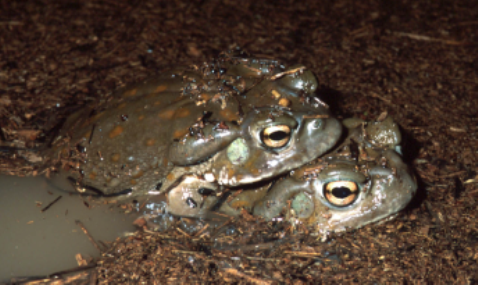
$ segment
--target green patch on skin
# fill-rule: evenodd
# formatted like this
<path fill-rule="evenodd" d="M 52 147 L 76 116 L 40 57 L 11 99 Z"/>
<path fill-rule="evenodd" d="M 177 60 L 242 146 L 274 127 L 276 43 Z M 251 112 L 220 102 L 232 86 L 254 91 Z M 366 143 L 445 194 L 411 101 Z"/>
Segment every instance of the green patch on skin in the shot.
<path fill-rule="evenodd" d="M 314 211 L 314 204 L 312 200 L 304 193 L 299 193 L 299 194 L 295 196 L 292 202 L 291 206 L 294 210 L 297 216 L 301 218 L 306 218 L 310 216 Z"/>
<path fill-rule="evenodd" d="M 249 147 L 247 146 L 247 142 L 242 138 L 238 138 L 230 144 L 227 150 L 227 156 L 231 163 L 236 165 L 241 164 L 243 164 L 248 159 L 249 155 Z"/>

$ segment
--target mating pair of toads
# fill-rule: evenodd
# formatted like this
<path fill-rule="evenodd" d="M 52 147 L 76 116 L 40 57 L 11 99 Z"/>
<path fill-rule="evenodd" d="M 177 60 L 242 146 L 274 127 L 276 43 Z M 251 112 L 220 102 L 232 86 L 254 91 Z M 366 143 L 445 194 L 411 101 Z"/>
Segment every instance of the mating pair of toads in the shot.
<path fill-rule="evenodd" d="M 350 118 L 340 122 L 332 116 L 327 105 L 315 93 L 319 84 L 312 72 L 302 65 L 287 66 L 277 60 L 252 58 L 238 50 L 224 53 L 210 62 L 195 66 L 173 68 L 141 83 L 121 89 L 104 101 L 86 106 L 69 116 L 46 156 L 53 161 L 68 165 L 78 191 L 92 190 L 104 197 L 117 199 L 146 197 L 151 204 L 166 194 L 167 210 L 172 215 L 187 217 L 203 217 L 212 211 L 238 216 L 242 208 L 269 221 L 278 218 L 294 219 L 312 227 L 317 232 L 336 231 L 359 227 L 395 214 L 406 206 L 416 191 L 416 181 L 402 160 L 400 151 L 401 135 L 398 126 L 390 117 L 382 116 L 372 123 Z"/>

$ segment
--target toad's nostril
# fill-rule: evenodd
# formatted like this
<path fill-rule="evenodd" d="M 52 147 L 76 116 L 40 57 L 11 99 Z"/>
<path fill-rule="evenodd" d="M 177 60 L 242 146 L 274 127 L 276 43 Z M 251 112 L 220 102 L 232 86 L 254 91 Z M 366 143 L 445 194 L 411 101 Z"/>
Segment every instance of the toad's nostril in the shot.
<path fill-rule="evenodd" d="M 196 201 L 190 197 L 189 196 L 186 200 L 186 204 L 191 208 L 196 208 L 198 206 Z"/>

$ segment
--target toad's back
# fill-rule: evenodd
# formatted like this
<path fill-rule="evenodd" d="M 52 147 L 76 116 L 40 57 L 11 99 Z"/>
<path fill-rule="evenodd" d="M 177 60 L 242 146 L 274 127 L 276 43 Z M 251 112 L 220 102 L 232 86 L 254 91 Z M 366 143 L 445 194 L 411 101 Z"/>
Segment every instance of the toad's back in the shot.
<path fill-rule="evenodd" d="M 172 183 L 178 179 L 171 171 L 180 166 L 186 173 L 189 168 L 200 174 L 210 172 L 220 184 L 234 186 L 272 177 L 308 162 L 326 151 L 335 144 L 341 132 L 340 124 L 329 116 L 328 110 L 313 93 L 317 86 L 316 78 L 303 67 L 286 68 L 276 61 L 225 56 L 208 64 L 169 70 L 153 78 L 117 91 L 111 99 L 98 105 L 88 105 L 68 118 L 53 145 L 54 158 L 61 157 L 78 165 L 72 174 L 80 183 L 100 190 L 106 194 L 118 193 L 130 188 L 136 194 L 158 188 L 168 181 Z"/>

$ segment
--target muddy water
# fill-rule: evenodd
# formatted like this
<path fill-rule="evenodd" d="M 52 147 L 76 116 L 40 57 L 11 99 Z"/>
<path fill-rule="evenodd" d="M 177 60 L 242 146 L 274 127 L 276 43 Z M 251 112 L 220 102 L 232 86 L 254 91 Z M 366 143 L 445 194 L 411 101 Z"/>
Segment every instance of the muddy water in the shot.
<path fill-rule="evenodd" d="M 127 216 L 109 208 L 112 206 L 96 206 L 92 208 L 85 206 L 82 199 L 77 195 L 72 195 L 65 191 L 74 192 L 70 184 L 64 179 L 56 177 L 53 182 L 42 177 L 22 178 L 7 176 L 0 176 L 0 283 L 13 277 L 45 275 L 78 266 L 74 257 L 79 252 L 84 257 L 97 257 L 99 253 L 90 242 L 75 221 L 80 220 L 96 240 L 111 241 L 126 232 L 136 230 L 132 224 L 135 216 Z M 60 195 L 63 197 L 42 214 L 41 210 Z"/>

